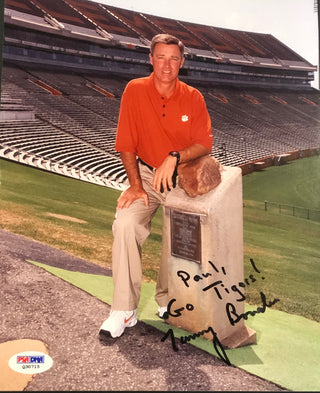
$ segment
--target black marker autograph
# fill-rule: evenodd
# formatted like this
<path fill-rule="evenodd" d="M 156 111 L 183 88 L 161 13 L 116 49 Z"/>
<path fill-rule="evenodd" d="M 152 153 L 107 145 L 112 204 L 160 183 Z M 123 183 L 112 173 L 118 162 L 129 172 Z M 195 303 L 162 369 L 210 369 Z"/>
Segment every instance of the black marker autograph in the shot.
<path fill-rule="evenodd" d="M 231 363 L 223 347 L 218 338 L 216 333 L 213 329 L 212 327 L 208 327 L 208 329 L 200 331 L 200 332 L 192 334 L 188 336 L 181 336 L 180 339 L 181 344 L 185 344 L 192 340 L 196 339 L 198 337 L 206 333 L 212 333 L 213 337 L 213 345 L 220 359 L 224 361 L 227 365 L 231 365 Z M 178 348 L 175 341 L 175 337 L 172 329 L 170 328 L 167 332 L 161 339 L 163 343 L 170 335 L 173 350 L 178 352 Z"/>
<path fill-rule="evenodd" d="M 250 274 L 249 277 L 244 279 L 243 281 L 233 285 L 229 288 L 225 287 L 225 285 L 221 279 L 216 280 L 201 289 L 205 292 L 213 288 L 219 300 L 223 300 L 223 291 L 229 295 L 230 293 L 234 292 L 238 294 L 237 302 L 243 302 L 246 298 L 243 292 L 240 288 L 244 288 L 257 281 L 253 274 Z M 212 261 L 208 261 L 208 263 L 212 268 L 215 272 L 210 272 L 202 273 L 201 275 L 197 274 L 191 277 L 189 273 L 183 270 L 177 271 L 177 275 L 183 282 L 186 287 L 190 287 L 190 280 L 193 279 L 193 281 L 197 283 L 212 276 L 216 273 L 220 273 L 219 269 L 215 265 Z M 256 266 L 252 258 L 250 258 L 251 265 L 256 272 L 260 274 L 260 272 Z M 225 269 L 222 265 L 221 270 L 223 275 L 227 275 Z M 263 280 L 266 278 L 262 276 L 261 279 Z"/>
<path fill-rule="evenodd" d="M 226 306 L 226 312 L 229 320 L 232 326 L 233 326 L 237 323 L 242 319 L 247 320 L 249 315 L 250 316 L 254 316 L 259 313 L 263 313 L 265 312 L 267 307 L 271 307 L 275 304 L 281 300 L 277 298 L 274 299 L 274 300 L 267 303 L 265 294 L 261 291 L 260 294 L 262 302 L 262 307 L 258 307 L 256 310 L 252 311 L 248 311 L 244 313 L 238 315 L 235 306 L 231 303 L 227 303 Z"/>
<path fill-rule="evenodd" d="M 226 303 L 226 313 L 230 323 L 233 326 L 242 320 L 242 319 L 247 320 L 249 316 L 254 316 L 257 314 L 265 312 L 267 307 L 269 308 L 281 300 L 276 298 L 274 300 L 267 302 L 265 294 L 260 292 L 262 307 L 257 307 L 256 310 L 238 314 L 235 305 L 231 302 Z M 232 365 L 216 333 L 210 325 L 207 329 L 187 336 L 181 336 L 180 339 L 181 344 L 184 344 L 205 334 L 206 333 L 211 333 L 213 337 L 213 346 L 220 359 L 224 361 L 228 365 Z M 239 288 L 243 288 L 258 280 L 250 273 L 249 278 L 245 278 L 243 282 L 230 286 L 231 291 L 238 293 L 239 297 L 235 300 L 240 303 L 247 298 Z M 172 310 L 172 306 L 176 299 L 171 299 L 168 304 L 167 311 L 164 318 L 181 316 L 182 311 L 194 311 L 194 306 L 188 302 L 185 307 L 182 307 Z M 221 295 L 220 291 L 224 290 L 227 294 L 230 294 L 230 290 L 225 287 L 222 280 L 217 280 L 202 288 L 202 292 L 213 288 L 219 300 L 223 300 L 223 296 Z M 189 281 L 191 277 L 189 273 L 182 270 L 177 271 L 177 276 L 182 279 L 185 286 L 189 288 Z M 169 329 L 165 335 L 161 339 L 162 342 L 166 340 L 170 335 L 173 350 L 178 351 L 173 330 Z M 213 273 L 208 272 L 193 276 L 193 281 L 197 283 L 213 275 Z M 260 274 L 261 273 L 256 266 L 252 258 L 250 258 L 251 265 L 256 272 Z M 212 261 L 207 261 L 216 273 L 220 273 L 220 272 Z M 225 267 L 221 267 L 222 273 L 226 275 Z M 265 277 L 260 276 L 263 281 Z"/>
<path fill-rule="evenodd" d="M 196 338 L 201 336 L 206 333 L 212 333 L 213 337 L 213 345 L 220 359 L 222 359 L 226 364 L 231 365 L 227 355 L 223 347 L 218 338 L 217 334 L 212 327 L 208 327 L 208 329 L 200 331 L 200 332 L 192 334 L 188 336 L 180 336 L 180 343 L 184 344 Z M 194 307 L 192 304 L 188 303 L 185 307 L 181 307 L 176 309 L 172 312 L 172 306 L 176 299 L 171 299 L 168 305 L 167 312 L 165 318 L 166 320 L 169 316 L 176 317 L 182 316 L 181 315 L 182 310 L 193 311 Z M 172 329 L 169 329 L 165 335 L 161 340 L 162 342 L 166 340 L 170 334 L 171 339 L 172 347 L 174 351 L 178 351 L 178 347 L 176 345 L 175 341 L 175 337 Z"/>
<path fill-rule="evenodd" d="M 172 312 L 171 308 L 176 299 L 171 299 L 168 304 L 167 309 L 167 311 L 164 317 L 164 319 L 166 319 L 170 316 L 175 317 L 177 317 L 181 316 L 181 312 L 185 309 L 189 311 L 191 311 L 195 308 L 194 307 L 192 304 L 188 303 L 185 307 L 181 307 L 177 309 L 176 309 Z"/>

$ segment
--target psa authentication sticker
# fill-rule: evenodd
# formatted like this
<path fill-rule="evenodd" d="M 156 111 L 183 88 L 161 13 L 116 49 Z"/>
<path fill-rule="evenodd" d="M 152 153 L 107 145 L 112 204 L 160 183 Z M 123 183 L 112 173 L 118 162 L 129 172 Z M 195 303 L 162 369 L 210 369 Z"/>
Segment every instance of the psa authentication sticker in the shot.
<path fill-rule="evenodd" d="M 26 351 L 28 352 L 23 352 L 13 355 L 10 359 L 8 363 L 10 368 L 15 371 L 20 373 L 27 374 L 35 374 L 44 372 L 50 369 L 53 365 L 53 361 L 51 357 L 45 353 L 33 351 Z"/>

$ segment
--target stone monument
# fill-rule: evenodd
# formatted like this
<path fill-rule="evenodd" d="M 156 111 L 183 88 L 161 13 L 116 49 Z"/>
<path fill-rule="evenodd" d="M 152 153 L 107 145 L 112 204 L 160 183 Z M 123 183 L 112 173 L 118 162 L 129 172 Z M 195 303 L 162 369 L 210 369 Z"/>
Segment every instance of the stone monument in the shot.
<path fill-rule="evenodd" d="M 168 257 L 169 299 L 168 310 L 169 314 L 168 323 L 192 333 L 204 332 L 210 327 L 215 331 L 220 342 L 225 348 L 234 348 L 256 343 L 256 332 L 245 326 L 244 319 L 240 319 L 237 323 L 231 324 L 226 311 L 227 305 L 239 315 L 244 314 L 244 300 L 243 289 L 238 285 L 244 280 L 243 263 L 243 228 L 242 175 L 240 167 L 221 167 L 221 182 L 208 192 L 191 198 L 181 187 L 177 187 L 168 194 L 163 211 L 163 245 Z M 212 341 L 212 334 L 209 332 L 202 335 Z"/>

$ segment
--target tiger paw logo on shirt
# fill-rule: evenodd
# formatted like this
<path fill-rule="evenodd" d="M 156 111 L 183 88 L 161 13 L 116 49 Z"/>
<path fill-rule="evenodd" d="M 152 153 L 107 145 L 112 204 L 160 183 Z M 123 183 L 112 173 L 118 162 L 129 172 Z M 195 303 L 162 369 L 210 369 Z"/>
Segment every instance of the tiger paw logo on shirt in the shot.
<path fill-rule="evenodd" d="M 187 122 L 189 120 L 188 115 L 182 115 L 181 118 L 182 122 Z"/>

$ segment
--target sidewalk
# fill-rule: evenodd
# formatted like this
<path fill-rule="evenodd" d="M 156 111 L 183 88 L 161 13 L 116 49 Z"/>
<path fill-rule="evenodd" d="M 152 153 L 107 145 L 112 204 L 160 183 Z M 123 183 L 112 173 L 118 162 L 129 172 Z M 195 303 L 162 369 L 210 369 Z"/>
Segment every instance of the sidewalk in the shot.
<path fill-rule="evenodd" d="M 27 384 L 24 391 L 110 390 L 213 391 L 278 391 L 285 390 L 272 383 L 250 374 L 243 370 L 233 366 L 228 366 L 221 360 L 187 343 L 177 352 L 173 351 L 170 341 L 160 342 L 163 333 L 152 327 L 141 322 L 134 327 L 127 329 L 122 337 L 107 343 L 100 343 L 98 335 L 99 327 L 108 314 L 110 306 L 102 302 L 91 295 L 26 261 L 30 259 L 75 271 L 111 275 L 110 271 L 61 251 L 0 229 L 0 352 L 2 343 L 21 339 L 39 340 L 44 344 L 53 361 L 53 366 L 47 371 L 35 375 Z M 25 375 L 14 372 L 10 374 L 11 369 L 1 368 L 0 385 L 14 375 L 15 390 L 22 390 L 18 383 L 20 377 Z M 3 349 L 0 356 L 6 358 Z"/>

